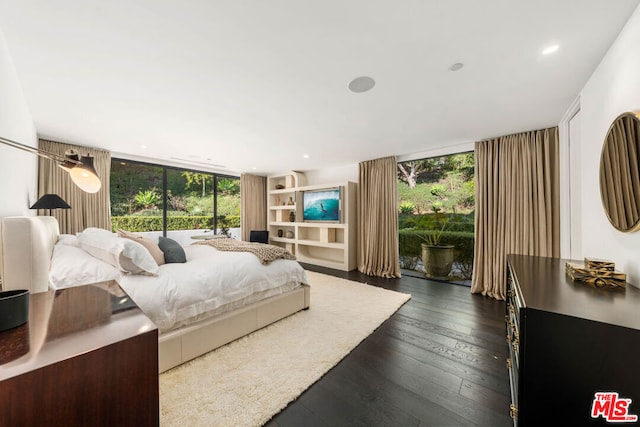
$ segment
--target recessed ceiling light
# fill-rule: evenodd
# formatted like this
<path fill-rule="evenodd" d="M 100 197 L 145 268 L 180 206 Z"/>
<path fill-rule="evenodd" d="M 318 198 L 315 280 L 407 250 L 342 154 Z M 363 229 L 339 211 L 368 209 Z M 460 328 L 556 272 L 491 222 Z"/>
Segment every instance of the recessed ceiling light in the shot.
<path fill-rule="evenodd" d="M 459 62 L 457 63 L 455 63 L 449 67 L 449 70 L 453 71 L 457 71 L 463 68 L 464 66 L 464 64 Z"/>
<path fill-rule="evenodd" d="M 559 49 L 559 45 L 555 44 L 547 47 L 542 51 L 542 54 L 547 55 L 555 52 Z"/>
<path fill-rule="evenodd" d="M 146 149 L 149 148 L 145 145 L 140 145 L 140 148 L 142 149 Z"/>
<path fill-rule="evenodd" d="M 309 155 L 308 154 L 304 154 L 303 157 L 303 158 L 308 159 L 309 157 Z"/>
<path fill-rule="evenodd" d="M 375 85 L 375 81 L 373 78 L 366 76 L 362 76 L 353 79 L 349 82 L 348 86 L 351 91 L 355 93 L 362 93 L 371 90 Z"/>

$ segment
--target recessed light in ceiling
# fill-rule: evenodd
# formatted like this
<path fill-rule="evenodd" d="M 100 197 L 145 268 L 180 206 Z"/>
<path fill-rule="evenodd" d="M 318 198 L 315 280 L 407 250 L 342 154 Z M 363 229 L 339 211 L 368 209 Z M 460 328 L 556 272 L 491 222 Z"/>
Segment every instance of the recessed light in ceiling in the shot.
<path fill-rule="evenodd" d="M 140 145 L 140 148 L 142 149 L 146 149 L 149 148 L 145 145 Z"/>
<path fill-rule="evenodd" d="M 463 68 L 464 66 L 464 64 L 459 62 L 457 63 L 455 63 L 449 67 L 449 70 L 452 71 L 457 71 Z"/>
<path fill-rule="evenodd" d="M 366 76 L 362 76 L 353 79 L 349 82 L 348 86 L 351 91 L 355 93 L 362 93 L 371 90 L 375 85 L 375 81 L 373 78 Z"/>
<path fill-rule="evenodd" d="M 304 154 L 303 157 L 303 158 L 308 159 L 309 157 L 309 155 L 308 154 Z"/>
<path fill-rule="evenodd" d="M 559 45 L 555 44 L 547 47 L 542 51 L 542 54 L 547 55 L 548 55 L 555 52 L 559 49 Z"/>

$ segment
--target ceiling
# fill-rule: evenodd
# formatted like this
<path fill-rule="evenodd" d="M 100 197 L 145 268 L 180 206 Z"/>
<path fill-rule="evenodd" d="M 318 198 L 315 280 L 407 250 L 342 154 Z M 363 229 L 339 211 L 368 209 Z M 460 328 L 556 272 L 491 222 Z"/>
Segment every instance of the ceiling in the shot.
<path fill-rule="evenodd" d="M 107 149 L 116 155 L 147 158 L 162 163 L 191 162 L 192 167 L 226 172 L 267 174 L 288 170 L 310 170 L 349 165 L 389 155 L 407 155 L 507 134 L 557 125 L 632 13 L 640 0 L 395 0 L 325 0 L 321 1 L 265 0 L 0 0 L 0 24 L 40 137 Z M 349 81 L 359 76 L 371 76 L 377 84 L 368 93 L 349 92 Z M 560 49 L 546 56 L 541 50 L 556 43 Z M 450 71 L 453 63 L 464 63 L 462 70 Z"/>

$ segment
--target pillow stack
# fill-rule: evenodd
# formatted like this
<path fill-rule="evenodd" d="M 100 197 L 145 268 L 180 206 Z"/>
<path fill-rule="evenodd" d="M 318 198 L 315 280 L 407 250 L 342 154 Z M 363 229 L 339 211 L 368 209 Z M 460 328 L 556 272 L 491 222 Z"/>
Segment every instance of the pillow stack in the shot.
<path fill-rule="evenodd" d="M 140 242 L 125 238 L 121 238 L 107 230 L 96 228 L 88 228 L 77 235 L 80 247 L 93 256 L 106 262 L 126 273 L 138 274 L 157 275 L 159 270 L 158 264 L 154 259 L 149 251 Z"/>
<path fill-rule="evenodd" d="M 124 230 L 117 230 L 117 236 L 129 239 L 139 243 L 147 249 L 157 264 L 158 265 L 165 264 L 165 257 L 163 252 L 160 248 L 159 245 L 152 241 L 152 240 Z"/>

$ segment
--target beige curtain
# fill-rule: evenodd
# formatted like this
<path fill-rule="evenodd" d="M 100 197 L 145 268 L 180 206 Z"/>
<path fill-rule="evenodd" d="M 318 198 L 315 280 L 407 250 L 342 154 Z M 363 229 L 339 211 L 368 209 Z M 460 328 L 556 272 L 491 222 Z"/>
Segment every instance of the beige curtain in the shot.
<path fill-rule="evenodd" d="M 110 207 L 110 174 L 111 158 L 109 152 L 101 150 L 40 139 L 39 148 L 47 152 L 64 156 L 65 151 L 72 149 L 76 150 L 79 155 L 94 155 L 94 166 L 101 181 L 101 189 L 96 193 L 87 193 L 78 188 L 71 180 L 68 173 L 58 167 L 56 162 L 44 158 L 39 158 L 38 191 L 39 197 L 45 194 L 53 193 L 58 195 L 70 205 L 72 209 L 57 209 L 53 211 L 53 216 L 57 218 L 60 225 L 61 233 L 74 234 L 83 230 L 89 226 L 111 230 Z M 49 211 L 38 211 L 42 215 L 48 215 Z"/>
<path fill-rule="evenodd" d="M 358 270 L 363 273 L 369 275 L 392 278 L 401 277 L 399 258 L 398 229 L 397 202 L 397 164 L 395 156 L 359 163 L 358 220 Z"/>
<path fill-rule="evenodd" d="M 504 299 L 506 291 L 505 274 L 506 254 L 516 254 L 559 257 L 559 154 L 558 127 L 511 135 L 475 143 L 476 200 L 474 264 L 471 293 L 478 293 L 498 299 Z"/>
<path fill-rule="evenodd" d="M 266 190 L 266 177 L 258 176 L 247 174 L 241 174 L 240 180 L 241 192 L 241 236 L 243 241 L 249 241 L 250 230 L 267 230 Z"/>

